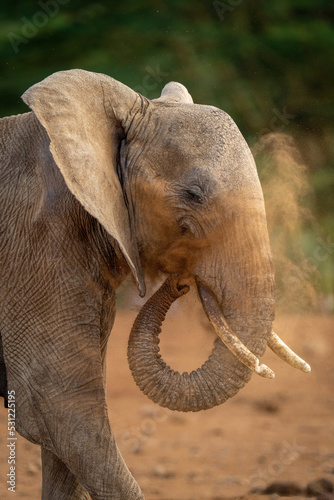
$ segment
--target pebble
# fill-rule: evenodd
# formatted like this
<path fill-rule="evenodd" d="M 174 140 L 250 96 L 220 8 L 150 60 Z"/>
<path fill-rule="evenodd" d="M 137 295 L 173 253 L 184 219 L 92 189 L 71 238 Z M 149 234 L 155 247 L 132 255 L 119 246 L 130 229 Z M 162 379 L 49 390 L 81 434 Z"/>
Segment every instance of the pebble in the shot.
<path fill-rule="evenodd" d="M 334 486 L 333 482 L 328 479 L 324 478 L 320 478 L 320 479 L 315 480 L 308 483 L 306 487 L 306 494 L 311 497 L 312 496 L 320 495 L 328 493 L 333 493 L 334 491 Z"/>
<path fill-rule="evenodd" d="M 278 413 L 280 410 L 280 405 L 278 401 L 272 400 L 265 398 L 255 402 L 255 404 L 256 408 L 262 411 L 269 413 Z"/>
<path fill-rule="evenodd" d="M 283 482 L 274 482 L 267 486 L 261 493 L 269 495 L 276 494 L 280 496 L 296 496 L 302 493 L 304 489 L 297 484 L 298 483 L 286 481 L 281 481 Z"/>
<path fill-rule="evenodd" d="M 172 477 L 175 477 L 175 472 L 169 469 L 162 465 L 158 465 L 154 468 L 153 472 L 154 476 L 165 479 L 168 479 Z"/>

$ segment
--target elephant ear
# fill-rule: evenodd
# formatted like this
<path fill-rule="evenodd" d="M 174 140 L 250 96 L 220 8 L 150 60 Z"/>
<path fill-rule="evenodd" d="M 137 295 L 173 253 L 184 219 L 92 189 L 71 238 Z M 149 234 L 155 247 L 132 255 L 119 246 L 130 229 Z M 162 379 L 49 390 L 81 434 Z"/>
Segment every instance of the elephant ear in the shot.
<path fill-rule="evenodd" d="M 162 90 L 160 98 L 153 100 L 156 102 L 177 103 L 181 103 L 192 104 L 193 100 L 186 87 L 178 82 L 170 82 L 166 84 Z"/>
<path fill-rule="evenodd" d="M 134 234 L 131 230 L 131 224 L 120 180 L 117 174 L 117 160 L 120 141 L 136 114 L 142 111 L 142 97 L 128 87 L 105 75 L 79 70 L 57 72 L 29 89 L 22 96 L 23 100 L 34 112 L 40 122 L 46 130 L 50 140 L 50 150 L 56 163 L 60 169 L 69 189 L 89 213 L 97 219 L 118 243 L 136 280 L 141 297 L 145 295 L 145 284 Z"/>

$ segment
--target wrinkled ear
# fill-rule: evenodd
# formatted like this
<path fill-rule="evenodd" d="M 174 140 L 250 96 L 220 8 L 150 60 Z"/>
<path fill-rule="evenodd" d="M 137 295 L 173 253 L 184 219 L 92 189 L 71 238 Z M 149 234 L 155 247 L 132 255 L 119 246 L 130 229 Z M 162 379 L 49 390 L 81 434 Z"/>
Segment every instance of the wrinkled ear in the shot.
<path fill-rule="evenodd" d="M 89 213 L 94 216 L 117 241 L 136 279 L 141 296 L 145 295 L 145 284 L 134 234 L 131 233 L 129 214 L 124 199 L 122 188 L 117 173 L 117 157 L 121 138 L 136 113 L 140 113 L 142 101 L 139 95 L 124 85 L 105 75 L 79 70 L 57 72 L 29 89 L 22 96 L 23 100 L 34 112 L 46 130 L 50 140 L 50 149 L 55 161 L 60 169 L 68 187 Z"/>
<path fill-rule="evenodd" d="M 170 82 L 165 85 L 161 93 L 161 97 L 153 101 L 164 102 L 185 103 L 192 104 L 193 100 L 191 96 L 185 86 L 177 82 Z"/>

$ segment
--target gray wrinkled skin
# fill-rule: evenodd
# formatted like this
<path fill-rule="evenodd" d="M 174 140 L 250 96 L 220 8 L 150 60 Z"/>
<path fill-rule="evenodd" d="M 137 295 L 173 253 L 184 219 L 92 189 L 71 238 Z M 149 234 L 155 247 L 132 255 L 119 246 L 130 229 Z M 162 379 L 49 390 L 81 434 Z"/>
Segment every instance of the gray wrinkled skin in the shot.
<path fill-rule="evenodd" d="M 174 274 L 191 281 L 195 275 L 213 291 L 229 324 L 245 344 L 259 356 L 263 353 L 273 320 L 274 288 L 273 272 L 262 193 L 250 151 L 232 119 L 218 108 L 193 104 L 185 87 L 174 82 L 166 86 L 160 99 L 150 101 L 108 76 L 76 70 L 54 74 L 28 90 L 22 97 L 32 111 L 0 120 L 0 326 L 4 363 L 0 363 L 0 389 L 5 395 L 7 386 L 16 393 L 17 430 L 24 437 L 42 447 L 43 478 L 42 495 L 43 499 L 107 499 L 135 500 L 144 497 L 127 468 L 116 445 L 107 416 L 104 376 L 106 345 L 115 317 L 115 291 L 129 273 L 133 275 L 141 295 L 145 295 L 145 275 Z M 218 349 L 220 392 L 230 397 L 250 379 L 250 372 L 221 345 Z M 177 409 L 188 410 L 179 403 Z"/>

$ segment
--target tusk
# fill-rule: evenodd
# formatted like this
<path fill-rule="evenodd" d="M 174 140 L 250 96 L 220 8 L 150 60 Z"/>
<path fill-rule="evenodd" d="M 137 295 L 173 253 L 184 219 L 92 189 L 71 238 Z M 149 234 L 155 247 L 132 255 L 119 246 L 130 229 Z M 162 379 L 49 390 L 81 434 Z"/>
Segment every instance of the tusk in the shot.
<path fill-rule="evenodd" d="M 224 318 L 215 316 L 208 314 L 210 321 L 219 337 L 225 345 L 243 364 L 256 373 L 265 378 L 275 378 L 275 374 L 267 365 L 263 364 L 260 365 L 259 359 L 250 351 L 230 329 Z"/>
<path fill-rule="evenodd" d="M 221 311 L 215 299 L 206 286 L 202 285 L 198 279 L 197 281 L 197 285 L 200 292 L 200 296 L 204 310 L 215 330 L 217 334 L 225 345 L 234 355 L 240 361 L 251 370 L 263 377 L 268 378 L 274 378 L 275 374 L 269 367 L 264 364 L 260 364 L 259 360 L 240 340 L 230 329 L 225 319 L 222 315 Z"/>
<path fill-rule="evenodd" d="M 273 352 L 283 360 L 292 366 L 308 374 L 311 370 L 311 366 L 307 363 L 297 355 L 280 339 L 276 333 L 272 332 L 271 336 L 267 344 Z"/>

